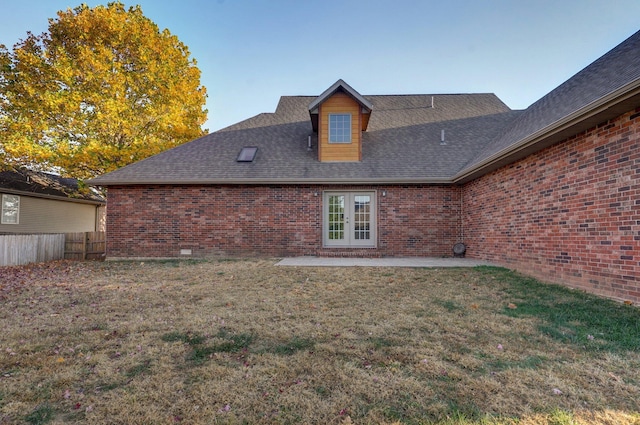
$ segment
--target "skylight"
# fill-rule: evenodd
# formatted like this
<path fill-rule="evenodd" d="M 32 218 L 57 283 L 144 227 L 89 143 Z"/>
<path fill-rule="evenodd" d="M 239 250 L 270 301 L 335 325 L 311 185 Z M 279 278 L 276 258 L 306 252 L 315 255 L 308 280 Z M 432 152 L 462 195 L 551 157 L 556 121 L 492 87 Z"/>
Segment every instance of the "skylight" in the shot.
<path fill-rule="evenodd" d="M 243 147 L 239 154 L 237 158 L 237 162 L 253 162 L 254 159 L 256 155 L 258 148 L 259 147 Z"/>

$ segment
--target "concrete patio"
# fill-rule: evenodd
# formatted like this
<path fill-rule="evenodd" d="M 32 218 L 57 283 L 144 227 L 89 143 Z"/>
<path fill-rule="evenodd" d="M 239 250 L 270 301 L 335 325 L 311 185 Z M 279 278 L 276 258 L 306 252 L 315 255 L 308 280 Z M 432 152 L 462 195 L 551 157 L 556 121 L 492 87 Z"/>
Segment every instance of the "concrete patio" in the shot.
<path fill-rule="evenodd" d="M 301 256 L 297 257 L 284 258 L 275 265 L 279 266 L 324 267 L 404 267 L 427 268 L 450 267 L 472 267 L 484 265 L 492 265 L 491 263 L 484 261 L 465 258 L 439 258 L 411 257 L 367 258 L 320 257 L 310 256 Z"/>

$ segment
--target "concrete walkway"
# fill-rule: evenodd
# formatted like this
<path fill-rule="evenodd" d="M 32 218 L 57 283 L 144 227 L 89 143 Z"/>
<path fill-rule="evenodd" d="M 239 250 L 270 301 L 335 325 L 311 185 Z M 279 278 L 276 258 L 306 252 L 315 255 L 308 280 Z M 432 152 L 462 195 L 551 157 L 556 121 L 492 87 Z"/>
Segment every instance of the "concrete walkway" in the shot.
<path fill-rule="evenodd" d="M 284 258 L 275 265 L 282 266 L 336 267 L 408 267 L 425 268 L 448 267 L 473 267 L 483 265 L 491 265 L 489 262 L 464 258 L 438 258 L 408 257 L 398 258 L 394 257 L 384 258 L 351 258 L 302 256 L 298 257 Z"/>

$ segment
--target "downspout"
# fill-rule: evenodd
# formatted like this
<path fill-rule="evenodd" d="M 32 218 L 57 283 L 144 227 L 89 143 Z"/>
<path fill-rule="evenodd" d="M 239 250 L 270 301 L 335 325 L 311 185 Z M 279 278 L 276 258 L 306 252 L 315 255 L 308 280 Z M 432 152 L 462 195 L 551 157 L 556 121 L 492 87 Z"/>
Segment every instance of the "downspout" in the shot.
<path fill-rule="evenodd" d="M 459 223 L 460 229 L 459 234 L 460 242 L 464 244 L 465 240 L 464 239 L 464 211 L 463 186 L 460 186 L 460 218 Z"/>
<path fill-rule="evenodd" d="M 462 186 L 459 186 L 459 196 L 460 200 L 459 213 L 459 221 L 458 225 L 459 227 L 457 239 L 459 241 L 455 243 L 453 247 L 453 253 L 455 257 L 464 257 L 466 250 L 466 246 L 464 243 L 464 222 L 463 224 L 464 209 L 463 190 Z"/>

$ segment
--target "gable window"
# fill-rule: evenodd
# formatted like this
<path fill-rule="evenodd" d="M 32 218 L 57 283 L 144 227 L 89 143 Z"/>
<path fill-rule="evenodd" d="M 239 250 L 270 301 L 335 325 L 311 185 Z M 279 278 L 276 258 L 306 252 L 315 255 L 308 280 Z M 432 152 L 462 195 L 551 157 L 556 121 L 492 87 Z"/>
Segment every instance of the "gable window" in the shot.
<path fill-rule="evenodd" d="M 351 114 L 329 114 L 329 143 L 351 143 L 351 137 L 352 133 L 351 124 Z"/>
<path fill-rule="evenodd" d="M 20 198 L 18 195 L 2 194 L 2 204 L 0 224 L 19 224 L 19 214 Z"/>

